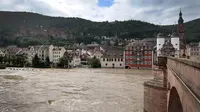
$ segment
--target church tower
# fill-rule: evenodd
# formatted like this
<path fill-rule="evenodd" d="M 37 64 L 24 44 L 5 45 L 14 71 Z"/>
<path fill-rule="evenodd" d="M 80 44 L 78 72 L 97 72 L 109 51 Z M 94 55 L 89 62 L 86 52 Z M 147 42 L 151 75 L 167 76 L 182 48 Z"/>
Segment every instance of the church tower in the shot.
<path fill-rule="evenodd" d="M 186 55 L 186 39 L 184 25 L 184 20 L 183 19 L 181 10 L 180 10 L 178 22 L 178 26 L 177 31 L 180 38 L 180 49 L 181 47 L 180 52 L 181 50 L 180 56 L 185 57 Z"/>
<path fill-rule="evenodd" d="M 184 20 L 183 19 L 181 10 L 180 10 L 178 22 L 178 33 L 182 44 L 183 42 L 185 48 L 186 42 L 186 40 L 184 26 Z"/>

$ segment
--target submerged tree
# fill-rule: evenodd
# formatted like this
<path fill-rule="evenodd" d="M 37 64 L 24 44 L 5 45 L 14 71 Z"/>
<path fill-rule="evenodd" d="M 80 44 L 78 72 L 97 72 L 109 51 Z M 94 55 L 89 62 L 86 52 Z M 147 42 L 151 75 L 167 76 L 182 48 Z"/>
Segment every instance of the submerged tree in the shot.
<path fill-rule="evenodd" d="M 41 64 L 40 61 L 39 57 L 36 55 L 38 54 L 36 54 L 33 59 L 32 62 L 33 67 L 40 67 Z"/>
<path fill-rule="evenodd" d="M 89 60 L 89 64 L 91 67 L 92 68 L 101 68 L 101 65 L 100 60 L 95 57 Z"/>
<path fill-rule="evenodd" d="M 59 65 L 58 63 L 59 67 L 69 68 L 68 67 L 69 62 L 68 64 L 69 61 L 69 58 L 65 57 L 61 57 L 63 58 L 60 58 Z"/>
<path fill-rule="evenodd" d="M 47 56 L 45 60 L 45 66 L 48 67 L 49 67 L 51 63 L 50 64 L 50 60 L 48 56 Z"/>

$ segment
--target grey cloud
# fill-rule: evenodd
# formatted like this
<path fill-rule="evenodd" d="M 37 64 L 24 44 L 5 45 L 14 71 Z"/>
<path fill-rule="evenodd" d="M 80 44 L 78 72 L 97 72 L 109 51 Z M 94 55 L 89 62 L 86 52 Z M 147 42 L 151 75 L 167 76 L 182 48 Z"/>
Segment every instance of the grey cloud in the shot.
<path fill-rule="evenodd" d="M 200 17 L 200 0 L 115 0 L 114 5 L 106 9 L 97 6 L 96 4 L 96 0 L 84 0 L 74 0 L 74 2 L 68 2 L 68 0 L 63 0 L 60 3 L 67 5 L 71 4 L 70 7 L 74 4 L 80 6 L 81 6 L 81 8 L 74 6 L 72 10 L 70 10 L 66 8 L 66 10 L 60 9 L 62 10 L 58 10 L 59 6 L 52 7 L 54 6 L 48 4 L 49 1 L 35 0 L 2 0 L 0 1 L 5 1 L 8 3 L 6 4 L 0 4 L 0 10 L 17 11 L 31 11 L 44 14 L 46 15 L 61 16 L 69 17 L 70 16 L 82 17 L 86 19 L 90 19 L 96 21 L 105 21 L 124 20 L 133 19 L 145 21 L 157 24 L 174 24 L 174 22 L 178 20 L 178 16 L 180 9 L 181 8 L 182 8 L 184 20 L 187 21 L 198 18 Z"/>

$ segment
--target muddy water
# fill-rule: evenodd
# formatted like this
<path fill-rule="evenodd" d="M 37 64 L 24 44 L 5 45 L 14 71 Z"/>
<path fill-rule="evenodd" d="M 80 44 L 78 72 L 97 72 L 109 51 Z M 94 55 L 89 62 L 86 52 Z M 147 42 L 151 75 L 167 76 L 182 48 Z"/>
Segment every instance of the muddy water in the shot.
<path fill-rule="evenodd" d="M 74 69 L 66 70 L 54 69 L 36 70 L 32 71 L 28 70 L 6 70 L 0 71 L 0 112 L 143 112 L 143 82 L 152 78 L 152 72 L 147 70 L 145 71 L 134 70 L 114 69 L 83 69 Z M 24 78 L 15 78 L 13 79 L 9 77 L 9 80 L 2 75 L 21 76 Z"/>

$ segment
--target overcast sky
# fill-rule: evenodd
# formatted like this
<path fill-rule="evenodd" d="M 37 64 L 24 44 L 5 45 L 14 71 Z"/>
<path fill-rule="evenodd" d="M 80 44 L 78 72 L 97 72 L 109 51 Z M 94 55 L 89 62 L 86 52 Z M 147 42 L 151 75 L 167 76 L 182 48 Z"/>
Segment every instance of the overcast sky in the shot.
<path fill-rule="evenodd" d="M 95 21 L 101 21 L 128 20 L 132 19 L 136 20 L 140 20 L 157 24 L 172 24 L 177 23 L 178 15 L 181 7 L 183 14 L 184 20 L 189 21 L 195 19 L 200 18 L 200 0 L 0 0 L 0 10 L 5 11 L 23 11 L 40 13 L 46 15 L 56 16 L 71 17 L 78 17 Z"/>

